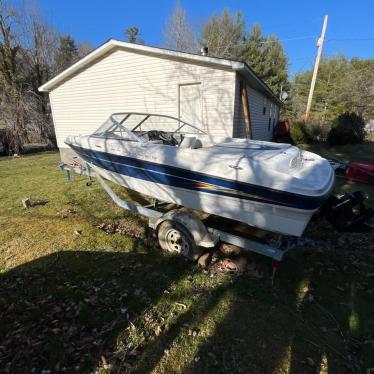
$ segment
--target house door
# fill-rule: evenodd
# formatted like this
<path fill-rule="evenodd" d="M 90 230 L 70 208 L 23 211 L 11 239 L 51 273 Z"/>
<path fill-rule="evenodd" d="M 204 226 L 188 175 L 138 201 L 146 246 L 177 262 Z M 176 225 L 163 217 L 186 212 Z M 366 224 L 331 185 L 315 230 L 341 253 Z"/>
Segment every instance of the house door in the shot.
<path fill-rule="evenodd" d="M 179 86 L 179 118 L 184 121 L 191 124 L 201 128 L 203 127 L 202 114 L 202 106 L 201 87 L 201 83 L 195 83 L 191 84 L 184 84 Z"/>

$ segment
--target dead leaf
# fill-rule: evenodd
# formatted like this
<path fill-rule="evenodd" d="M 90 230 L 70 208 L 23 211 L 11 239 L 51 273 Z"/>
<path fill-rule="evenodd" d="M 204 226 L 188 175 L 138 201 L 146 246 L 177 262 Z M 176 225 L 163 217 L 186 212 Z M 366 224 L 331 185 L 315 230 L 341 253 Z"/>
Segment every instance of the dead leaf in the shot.
<path fill-rule="evenodd" d="M 187 307 L 185 304 L 177 302 L 175 302 L 176 305 L 182 307 L 184 309 L 188 308 Z"/>
<path fill-rule="evenodd" d="M 101 359 L 103 368 L 107 370 L 111 368 L 111 365 L 109 364 L 104 356 L 101 356 Z"/>
<path fill-rule="evenodd" d="M 136 331 L 136 328 L 134 324 L 130 321 L 129 322 L 130 326 L 129 327 L 130 331 L 132 332 Z"/>
<path fill-rule="evenodd" d="M 169 332 L 171 330 L 171 326 L 168 324 L 167 323 L 164 327 L 164 331 L 167 332 Z"/>
<path fill-rule="evenodd" d="M 161 334 L 161 330 L 162 331 L 160 326 L 158 325 L 157 325 L 154 331 L 156 336 L 159 336 Z"/>

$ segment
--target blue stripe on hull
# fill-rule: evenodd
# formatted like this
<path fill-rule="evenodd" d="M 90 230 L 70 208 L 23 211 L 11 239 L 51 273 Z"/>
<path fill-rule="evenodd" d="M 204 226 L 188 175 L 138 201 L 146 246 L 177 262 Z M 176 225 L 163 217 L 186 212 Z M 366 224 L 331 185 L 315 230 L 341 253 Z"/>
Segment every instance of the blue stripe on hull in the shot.
<path fill-rule="evenodd" d="M 258 202 L 307 210 L 316 210 L 321 204 L 321 200 L 306 197 L 302 195 L 298 195 L 249 184 L 210 176 L 176 167 L 158 164 L 138 159 L 85 149 L 80 147 L 71 146 L 83 159 L 103 169 L 123 175 L 161 184 L 202 192 L 254 201 Z"/>

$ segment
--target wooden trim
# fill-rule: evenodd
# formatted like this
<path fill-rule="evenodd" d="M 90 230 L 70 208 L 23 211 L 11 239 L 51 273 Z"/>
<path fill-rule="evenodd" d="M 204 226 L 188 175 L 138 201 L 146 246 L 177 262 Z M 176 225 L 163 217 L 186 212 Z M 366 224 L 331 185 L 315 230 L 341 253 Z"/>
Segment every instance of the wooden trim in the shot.
<path fill-rule="evenodd" d="M 252 139 L 253 139 L 252 126 L 250 116 L 250 110 L 249 106 L 248 97 L 246 86 L 244 81 L 240 79 L 240 93 L 243 111 L 244 121 L 245 121 L 247 138 Z"/>

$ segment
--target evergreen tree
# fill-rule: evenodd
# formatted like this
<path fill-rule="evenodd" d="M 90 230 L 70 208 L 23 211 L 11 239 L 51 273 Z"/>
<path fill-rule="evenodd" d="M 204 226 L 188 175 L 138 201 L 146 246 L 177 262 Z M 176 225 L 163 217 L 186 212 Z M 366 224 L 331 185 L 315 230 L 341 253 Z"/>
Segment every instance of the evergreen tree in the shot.
<path fill-rule="evenodd" d="M 289 89 L 287 66 L 288 64 L 288 60 L 282 45 L 279 41 L 276 36 L 264 36 L 259 25 L 255 24 L 249 34 L 246 38 L 242 50 L 241 59 L 248 64 L 260 78 L 264 80 L 267 85 L 272 89 L 275 94 L 279 96 L 282 91 L 288 91 Z"/>

